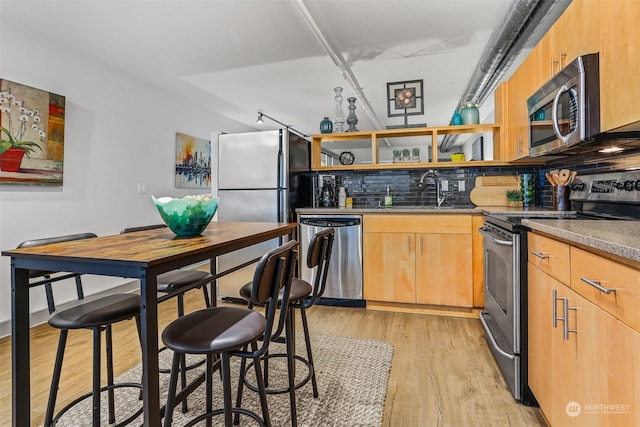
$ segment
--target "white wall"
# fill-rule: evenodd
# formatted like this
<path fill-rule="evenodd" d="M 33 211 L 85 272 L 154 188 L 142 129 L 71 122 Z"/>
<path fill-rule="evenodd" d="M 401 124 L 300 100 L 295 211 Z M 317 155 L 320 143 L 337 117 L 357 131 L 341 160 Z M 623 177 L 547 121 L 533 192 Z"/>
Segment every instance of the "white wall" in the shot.
<path fill-rule="evenodd" d="M 142 81 L 119 72 L 115 68 L 80 57 L 43 39 L 36 39 L 2 21 L 0 36 L 0 77 L 66 96 L 64 164 L 64 185 L 59 187 L 0 185 L 0 250 L 15 248 L 23 240 L 83 232 L 93 232 L 99 235 L 116 234 L 124 227 L 162 222 L 149 196 L 177 196 L 196 193 L 209 193 L 211 190 L 187 190 L 174 188 L 175 133 L 180 132 L 206 139 L 221 132 L 235 132 L 252 130 L 209 111 L 187 103 L 175 95 L 164 92 Z M 0 257 L 0 336 L 4 335 L 10 315 L 10 261 L 8 257 Z M 87 294 L 98 292 L 125 283 L 123 279 L 88 277 L 84 280 Z M 31 291 L 31 313 L 44 310 L 47 306 L 41 289 Z M 55 296 L 62 301 L 73 298 L 72 283 Z M 146 183 L 146 194 L 137 194 L 138 183 Z M 213 191 L 217 193 L 214 170 Z"/>

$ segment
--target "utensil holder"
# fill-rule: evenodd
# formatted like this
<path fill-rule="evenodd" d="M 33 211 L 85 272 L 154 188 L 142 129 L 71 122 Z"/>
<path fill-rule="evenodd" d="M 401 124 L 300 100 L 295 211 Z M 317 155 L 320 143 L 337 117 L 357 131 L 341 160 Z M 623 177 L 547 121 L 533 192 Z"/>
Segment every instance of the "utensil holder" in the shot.
<path fill-rule="evenodd" d="M 571 210 L 571 206 L 569 197 L 570 191 L 568 186 L 556 186 L 555 189 L 555 193 L 553 201 L 554 201 L 554 210 L 563 211 L 567 211 Z"/>

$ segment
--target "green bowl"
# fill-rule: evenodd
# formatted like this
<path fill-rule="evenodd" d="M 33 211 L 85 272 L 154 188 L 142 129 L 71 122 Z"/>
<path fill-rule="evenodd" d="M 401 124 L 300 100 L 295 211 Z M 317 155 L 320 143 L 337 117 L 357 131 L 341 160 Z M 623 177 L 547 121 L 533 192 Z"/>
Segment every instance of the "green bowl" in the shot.
<path fill-rule="evenodd" d="M 198 236 L 205 230 L 217 210 L 218 202 L 217 197 L 207 196 L 186 196 L 181 199 L 166 197 L 156 198 L 151 196 L 154 203 L 157 208 L 162 219 L 167 226 L 178 236 Z"/>

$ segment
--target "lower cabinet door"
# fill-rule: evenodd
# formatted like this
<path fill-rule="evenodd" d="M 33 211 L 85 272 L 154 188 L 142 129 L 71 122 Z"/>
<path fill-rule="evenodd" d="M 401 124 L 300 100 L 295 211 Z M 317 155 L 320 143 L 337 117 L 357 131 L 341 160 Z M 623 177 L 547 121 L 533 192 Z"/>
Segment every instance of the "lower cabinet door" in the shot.
<path fill-rule="evenodd" d="M 553 319 L 552 306 L 554 302 L 552 298 L 552 288 L 561 284 L 529 262 L 528 269 L 528 376 L 529 385 L 545 416 L 549 419 L 553 411 L 554 402 L 552 396 L 552 341 Z"/>
<path fill-rule="evenodd" d="M 471 234 L 445 234 L 427 233 L 429 234 L 416 234 L 416 303 L 461 307 L 473 307 L 473 277 L 472 238 Z"/>
<path fill-rule="evenodd" d="M 364 273 L 364 296 L 366 300 L 408 303 L 415 303 L 415 234 L 409 233 L 365 232 L 363 237 Z"/>

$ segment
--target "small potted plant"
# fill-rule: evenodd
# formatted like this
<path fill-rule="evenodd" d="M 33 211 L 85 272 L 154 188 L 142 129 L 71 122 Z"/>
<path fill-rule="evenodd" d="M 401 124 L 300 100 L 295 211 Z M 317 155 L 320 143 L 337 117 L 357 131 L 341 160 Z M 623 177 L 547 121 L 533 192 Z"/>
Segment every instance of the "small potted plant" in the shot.
<path fill-rule="evenodd" d="M 420 160 L 420 149 L 416 147 L 412 149 L 411 161 L 414 162 L 419 162 Z"/>
<path fill-rule="evenodd" d="M 37 149 L 42 151 L 41 147 L 38 143 L 23 139 L 38 136 L 42 142 L 46 136 L 46 132 L 42 129 L 43 121 L 38 109 L 29 109 L 24 106 L 22 101 L 17 99 L 10 91 L 4 91 L 0 93 L 0 114 L 4 114 L 6 118 L 6 125 L 3 118 L 3 126 L 0 126 L 0 170 L 11 172 L 17 172 L 19 168 L 24 155 L 30 156 Z"/>
<path fill-rule="evenodd" d="M 506 193 L 507 206 L 514 206 L 512 207 L 522 206 L 523 202 L 522 201 L 522 193 L 520 190 L 516 189 L 511 189 L 513 190 L 507 190 Z"/>
<path fill-rule="evenodd" d="M 393 150 L 393 163 L 398 163 L 402 161 L 401 156 L 401 150 L 397 149 Z"/>

